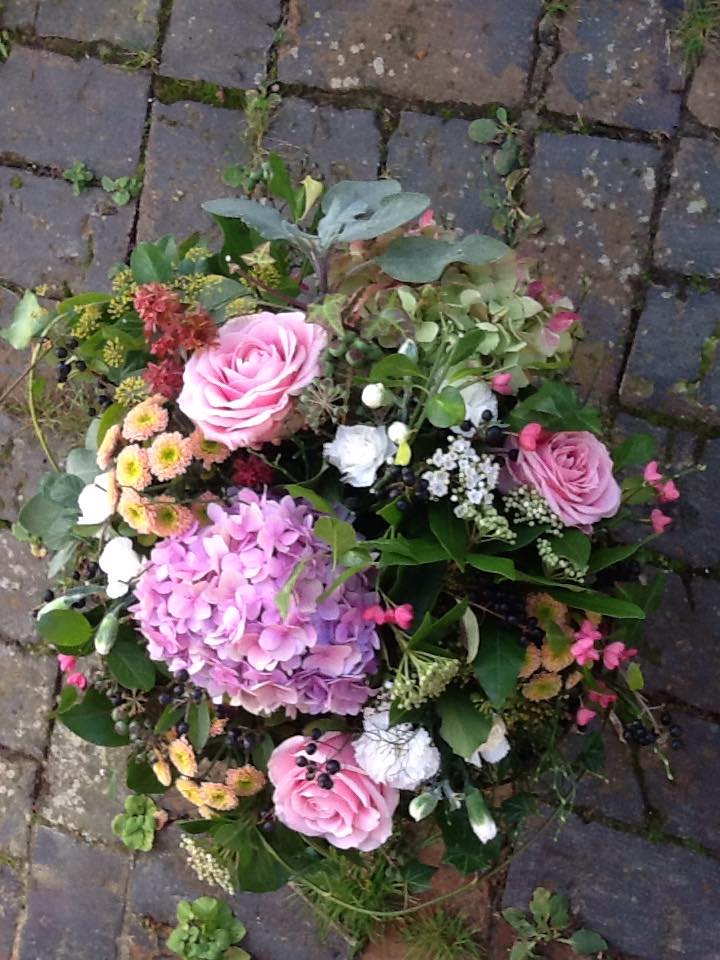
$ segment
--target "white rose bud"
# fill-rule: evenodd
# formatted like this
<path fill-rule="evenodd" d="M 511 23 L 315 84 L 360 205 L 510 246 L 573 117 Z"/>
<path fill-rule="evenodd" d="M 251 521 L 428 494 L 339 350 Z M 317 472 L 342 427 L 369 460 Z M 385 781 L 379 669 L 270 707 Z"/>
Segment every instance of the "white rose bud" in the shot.
<path fill-rule="evenodd" d="M 396 444 L 407 442 L 411 434 L 410 428 L 404 423 L 400 421 L 394 421 L 388 428 L 387 433 L 390 440 Z"/>
<path fill-rule="evenodd" d="M 466 807 L 471 827 L 480 842 L 486 843 L 492 840 L 497 834 L 497 826 L 486 804 L 482 794 L 477 788 L 472 788 L 465 796 Z"/>
<path fill-rule="evenodd" d="M 340 471 L 344 482 L 359 488 L 370 487 L 375 480 L 379 467 L 395 453 L 395 445 L 390 441 L 385 426 L 339 426 L 333 441 L 324 445 L 323 452 L 328 461 Z"/>
<path fill-rule="evenodd" d="M 497 763 L 505 757 L 511 748 L 510 744 L 506 736 L 507 728 L 501 717 L 496 716 L 487 739 L 468 759 L 468 762 L 479 768 L 482 766 L 482 761 L 493 764 Z"/>
<path fill-rule="evenodd" d="M 119 626 L 118 616 L 116 612 L 112 612 L 105 615 L 96 632 L 94 640 L 95 650 L 102 655 L 107 655 L 114 645 L 117 638 Z"/>
<path fill-rule="evenodd" d="M 373 383 L 365 386 L 362 392 L 361 399 L 364 405 L 371 409 L 378 409 L 386 404 L 385 388 L 382 383 Z"/>
<path fill-rule="evenodd" d="M 83 488 L 78 497 L 78 504 L 80 515 L 77 521 L 78 525 L 96 525 L 105 522 L 114 512 L 111 505 L 108 490 L 109 473 L 102 473 L 95 477 L 94 481 Z"/>

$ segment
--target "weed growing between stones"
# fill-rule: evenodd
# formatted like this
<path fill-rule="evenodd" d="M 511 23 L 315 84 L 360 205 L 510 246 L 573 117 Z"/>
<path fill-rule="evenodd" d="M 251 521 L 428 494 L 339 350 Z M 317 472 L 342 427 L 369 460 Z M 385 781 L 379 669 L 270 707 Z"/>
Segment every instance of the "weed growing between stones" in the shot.
<path fill-rule="evenodd" d="M 685 9 L 680 19 L 677 29 L 677 34 L 686 66 L 690 69 L 696 66 L 705 51 L 707 44 L 720 32 L 720 0 L 686 0 Z"/>

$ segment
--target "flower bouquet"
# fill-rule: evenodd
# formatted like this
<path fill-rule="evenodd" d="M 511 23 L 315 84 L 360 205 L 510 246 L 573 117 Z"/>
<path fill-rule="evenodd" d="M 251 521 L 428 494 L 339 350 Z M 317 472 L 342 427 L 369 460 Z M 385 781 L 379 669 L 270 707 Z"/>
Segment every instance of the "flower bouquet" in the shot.
<path fill-rule="evenodd" d="M 130 847 L 147 850 L 168 816 L 182 820 L 183 844 L 199 874 L 229 889 L 270 890 L 292 879 L 321 902 L 354 905 L 332 893 L 331 873 L 384 845 L 383 869 L 391 872 L 398 901 L 377 915 L 398 915 L 432 870 L 418 871 L 417 852 L 433 823 L 443 837 L 445 861 L 466 874 L 499 870 L 539 791 L 567 800 L 583 771 L 597 771 L 605 726 L 663 756 L 672 736 L 657 709 L 646 703 L 638 660 L 643 617 L 659 600 L 659 577 L 642 577 L 635 553 L 671 522 L 665 507 L 680 495 L 654 459 L 650 436 L 613 443 L 600 415 L 564 381 L 581 321 L 571 302 L 502 242 L 482 235 L 461 236 L 435 222 L 427 196 L 403 191 L 396 181 L 340 182 L 326 190 L 309 176 L 296 187 L 279 158 L 270 157 L 272 202 L 225 198 L 204 205 L 224 233 L 219 253 L 192 238 L 140 244 L 114 273 L 111 292 L 83 294 L 46 308 L 28 291 L 4 337 L 18 348 L 33 345 L 29 397 L 33 422 L 52 466 L 13 528 L 37 552 L 49 551 L 51 586 L 37 612 L 37 629 L 64 672 L 56 719 L 91 744 L 128 747 L 127 786 L 134 794 L 112 826 Z M 55 354 L 57 386 L 88 404 L 88 419 L 61 469 L 52 456 L 34 407 L 32 381 L 38 362 Z M 628 517 L 637 507 L 648 536 L 627 541 Z"/>

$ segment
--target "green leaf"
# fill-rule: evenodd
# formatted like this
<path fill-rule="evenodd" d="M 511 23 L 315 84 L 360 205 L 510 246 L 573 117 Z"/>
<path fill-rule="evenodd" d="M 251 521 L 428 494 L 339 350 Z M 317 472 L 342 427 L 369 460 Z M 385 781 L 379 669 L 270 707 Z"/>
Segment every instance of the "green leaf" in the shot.
<path fill-rule="evenodd" d="M 535 956 L 532 943 L 523 940 L 514 942 L 509 955 L 508 960 L 529 960 Z M 529 923 L 530 935 L 532 935 L 535 931 Z"/>
<path fill-rule="evenodd" d="M 314 509 L 321 513 L 334 514 L 333 508 L 329 502 L 313 490 L 305 486 L 298 484 L 286 484 L 285 488 L 288 494 L 295 499 L 305 499 L 312 505 Z"/>
<path fill-rule="evenodd" d="M 549 919 L 550 925 L 556 930 L 561 931 L 570 924 L 571 917 L 568 898 L 562 894 L 553 894 L 550 899 L 549 906 Z"/>
<path fill-rule="evenodd" d="M 296 240 L 304 235 L 298 227 L 283 219 L 275 208 L 244 198 L 224 198 L 202 203 L 202 209 L 213 217 L 219 217 L 227 219 L 240 219 L 249 227 L 254 230 L 267 240 Z"/>
<path fill-rule="evenodd" d="M 496 621 L 485 623 L 481 631 L 480 648 L 474 664 L 474 672 L 484 691 L 496 709 L 501 709 L 509 695 L 514 691 L 518 681 L 518 674 L 524 660 L 525 654 L 516 631 L 510 631 Z"/>
<path fill-rule="evenodd" d="M 468 694 L 453 690 L 443 695 L 437 702 L 437 711 L 441 719 L 441 735 L 457 755 L 467 759 L 486 741 L 492 726 L 492 718 L 486 713 L 480 713 L 470 700 Z"/>
<path fill-rule="evenodd" d="M 599 934 L 587 929 L 581 929 L 574 932 L 570 938 L 571 943 L 573 948 L 577 953 L 586 955 L 599 953 L 608 949 L 608 944 Z"/>
<path fill-rule="evenodd" d="M 354 219 L 343 226 L 337 237 L 337 241 L 344 243 L 369 240 L 390 232 L 407 223 L 420 217 L 430 207 L 430 200 L 425 194 L 402 192 L 384 198 L 373 213 L 369 216 Z"/>
<path fill-rule="evenodd" d="M 508 908 L 502 911 L 502 915 L 506 922 L 515 930 L 523 936 L 530 937 L 534 936 L 536 932 L 534 927 L 528 920 L 523 912 L 517 908 Z"/>
<path fill-rule="evenodd" d="M 66 472 L 82 479 L 84 484 L 88 484 L 92 483 L 99 473 L 95 452 L 84 447 L 71 449 L 66 460 Z"/>
<path fill-rule="evenodd" d="M 470 139 L 478 143 L 487 144 L 496 138 L 500 133 L 500 128 L 493 120 L 485 118 L 482 118 L 472 121 L 468 129 L 468 135 Z"/>
<path fill-rule="evenodd" d="M 126 776 L 126 783 L 128 788 L 139 794 L 162 794 L 168 789 L 161 784 L 155 775 L 150 764 L 129 760 L 127 765 Z"/>
<path fill-rule="evenodd" d="M 465 807 L 452 811 L 444 804 L 436 813 L 436 819 L 441 829 L 446 848 L 443 862 L 451 865 L 464 874 L 487 870 L 497 860 L 503 841 L 500 835 L 488 843 L 482 844 L 473 831 Z"/>
<path fill-rule="evenodd" d="M 97 441 L 98 445 L 101 443 L 110 427 L 121 422 L 124 418 L 126 411 L 120 404 L 113 403 L 103 412 L 100 418 L 97 433 Z"/>
<path fill-rule="evenodd" d="M 595 612 L 619 619 L 645 619 L 645 613 L 638 605 L 623 599 L 591 591 L 579 591 L 575 592 L 562 588 L 553 588 L 550 592 L 558 600 L 577 610 L 582 610 Z"/>
<path fill-rule="evenodd" d="M 176 725 L 180 720 L 183 715 L 183 708 L 169 703 L 164 709 L 155 725 L 154 732 L 158 735 L 166 732 Z"/>
<path fill-rule="evenodd" d="M 467 599 L 457 603 L 438 619 L 433 618 L 430 613 L 426 612 L 419 627 L 413 632 L 409 648 L 414 649 L 423 644 L 436 644 L 446 636 L 452 626 L 461 620 L 467 608 Z M 452 657 L 451 651 L 444 651 L 445 656 Z"/>
<path fill-rule="evenodd" d="M 38 630 L 43 639 L 50 644 L 66 647 L 81 647 L 89 638 L 93 629 L 86 617 L 74 610 L 54 610 L 41 617 L 38 621 Z"/>
<path fill-rule="evenodd" d="M 468 546 L 468 534 L 465 522 L 454 514 L 452 502 L 447 498 L 430 504 L 429 511 L 429 521 L 430 529 L 449 557 L 455 561 L 461 570 L 464 569 Z"/>
<path fill-rule="evenodd" d="M 376 362 L 369 373 L 369 382 L 386 382 L 390 380 L 412 377 L 418 378 L 423 376 L 421 369 L 414 361 L 404 354 L 395 353 L 387 356 Z"/>
<path fill-rule="evenodd" d="M 657 443 L 654 437 L 648 434 L 638 434 L 628 438 L 612 452 L 612 459 L 616 470 L 620 470 L 629 465 L 644 464 L 653 459 L 656 453 Z"/>
<path fill-rule="evenodd" d="M 188 718 L 189 728 L 188 737 L 190 742 L 195 749 L 199 751 L 204 747 L 208 739 L 210 730 L 211 723 L 209 710 L 207 702 L 204 701 L 199 704 L 192 704 L 189 709 Z"/>
<path fill-rule="evenodd" d="M 567 528 L 562 534 L 550 540 L 552 551 L 560 557 L 566 559 L 579 568 L 584 568 L 588 562 L 591 549 L 591 541 L 589 537 L 574 528 Z"/>
<path fill-rule="evenodd" d="M 648 539 L 631 544 L 603 547 L 598 548 L 592 552 L 589 563 L 588 570 L 592 573 L 596 573 L 611 566 L 631 557 L 646 543 Z"/>
<path fill-rule="evenodd" d="M 425 409 L 425 415 L 432 425 L 439 428 L 447 428 L 461 423 L 465 418 L 465 404 L 460 390 L 452 386 L 446 386 L 436 394 L 430 397 Z"/>
<path fill-rule="evenodd" d="M 635 662 L 631 662 L 628 667 L 627 674 L 627 680 L 629 688 L 634 691 L 641 691 L 644 687 L 644 678 L 640 666 Z"/>
<path fill-rule="evenodd" d="M 270 176 L 268 180 L 268 190 L 274 196 L 286 201 L 295 220 L 301 211 L 298 204 L 298 195 L 292 185 L 288 168 L 284 160 L 277 153 L 270 153 L 268 160 L 268 165 L 270 172 Z"/>
<path fill-rule="evenodd" d="M 357 536 L 354 529 L 350 523 L 336 518 L 323 516 L 319 518 L 314 525 L 314 534 L 332 547 L 333 564 L 337 566 L 344 554 L 356 547 L 357 543 Z"/>
<path fill-rule="evenodd" d="M 13 318 L 9 326 L 0 331 L 0 336 L 8 342 L 14 349 L 21 350 L 27 348 L 35 337 L 43 331 L 51 318 L 49 312 L 41 306 L 33 292 L 27 290 L 13 311 Z"/>
<path fill-rule="evenodd" d="M 107 657 L 108 668 L 113 677 L 125 688 L 147 692 L 152 689 L 155 684 L 156 674 L 155 666 L 142 646 L 128 636 L 121 635 L 116 640 Z"/>
<path fill-rule="evenodd" d="M 54 715 L 56 716 L 70 709 L 75 706 L 79 699 L 79 691 L 77 687 L 71 684 L 67 684 L 63 687 Z"/>
<path fill-rule="evenodd" d="M 550 914 L 550 902 L 552 894 L 550 890 L 541 886 L 535 888 L 529 905 L 532 916 L 537 924 L 547 925 Z"/>
<path fill-rule="evenodd" d="M 286 622 L 289 614 L 290 603 L 295 586 L 309 560 L 305 559 L 297 563 L 282 588 L 275 596 L 275 603 L 284 623 Z"/>
<path fill-rule="evenodd" d="M 516 140 L 512 137 L 508 137 L 502 145 L 500 149 L 495 152 L 493 156 L 493 165 L 497 173 L 501 176 L 507 176 L 514 169 L 517 164 L 518 156 L 518 148 Z"/>
<path fill-rule="evenodd" d="M 378 262 L 383 271 L 395 279 L 410 283 L 424 283 L 436 281 L 448 266 L 455 262 L 475 264 L 483 264 L 499 260 L 508 254 L 509 248 L 502 242 L 494 238 L 475 234 L 468 236 L 457 242 L 451 242 L 421 237 L 406 237 L 397 239 L 390 244 L 384 254 L 378 258 Z"/>
<path fill-rule="evenodd" d="M 509 580 L 513 580 L 517 579 L 517 575 L 514 562 L 511 559 L 484 554 L 471 554 L 467 556 L 467 563 L 480 571 L 493 574 Z"/>
<path fill-rule="evenodd" d="M 430 889 L 433 878 L 438 868 L 422 862 L 418 860 L 411 860 L 403 864 L 399 869 L 399 873 L 401 878 L 411 893 L 418 893 Z"/>
<path fill-rule="evenodd" d="M 163 283 L 171 280 L 173 276 L 172 263 L 160 245 L 146 242 L 138 244 L 132 252 L 130 263 L 134 281 L 138 284 L 145 284 L 153 282 Z"/>
<path fill-rule="evenodd" d="M 519 430 L 529 422 L 538 422 L 543 426 L 552 430 L 588 431 L 598 434 L 602 433 L 602 423 L 599 411 L 581 403 L 575 392 L 568 385 L 558 381 L 546 380 L 539 388 L 515 406 L 510 415 L 510 423 L 513 429 Z"/>
<path fill-rule="evenodd" d="M 41 538 L 46 546 L 52 550 L 57 550 L 64 546 L 78 516 L 78 508 L 62 508 L 58 504 L 42 494 L 35 494 L 22 508 L 19 515 L 19 523 L 32 536 Z"/>
<path fill-rule="evenodd" d="M 106 696 L 94 688 L 89 688 L 79 704 L 59 715 L 58 719 L 69 729 L 81 738 L 96 745 L 110 747 L 127 745 L 129 741 L 128 737 L 117 734 L 114 729 L 114 723 L 111 717 L 112 705 Z"/>

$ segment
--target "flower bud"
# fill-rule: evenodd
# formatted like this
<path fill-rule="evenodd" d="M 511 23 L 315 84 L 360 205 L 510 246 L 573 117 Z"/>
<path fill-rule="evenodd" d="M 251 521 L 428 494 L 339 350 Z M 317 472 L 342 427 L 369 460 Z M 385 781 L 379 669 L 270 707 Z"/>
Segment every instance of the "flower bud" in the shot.
<path fill-rule="evenodd" d="M 431 814 L 435 809 L 438 803 L 438 797 L 433 793 L 426 792 L 414 797 L 409 804 L 409 812 L 412 818 L 417 822 L 421 821 Z"/>
<path fill-rule="evenodd" d="M 119 624 L 117 613 L 113 612 L 105 615 L 98 628 L 95 635 L 95 648 L 98 653 L 102 655 L 107 655 L 112 648 L 117 637 Z"/>
<path fill-rule="evenodd" d="M 386 404 L 385 389 L 382 383 L 372 383 L 366 385 L 362 392 L 361 398 L 364 405 L 371 409 L 377 409 Z"/>
<path fill-rule="evenodd" d="M 388 436 L 391 441 L 396 444 L 406 443 L 411 434 L 410 428 L 404 423 L 400 421 L 394 421 L 388 428 Z"/>
<path fill-rule="evenodd" d="M 483 843 L 491 841 L 497 834 L 497 826 L 486 804 L 482 794 L 477 788 L 472 788 L 465 794 L 465 803 L 471 827 L 478 839 Z"/>

